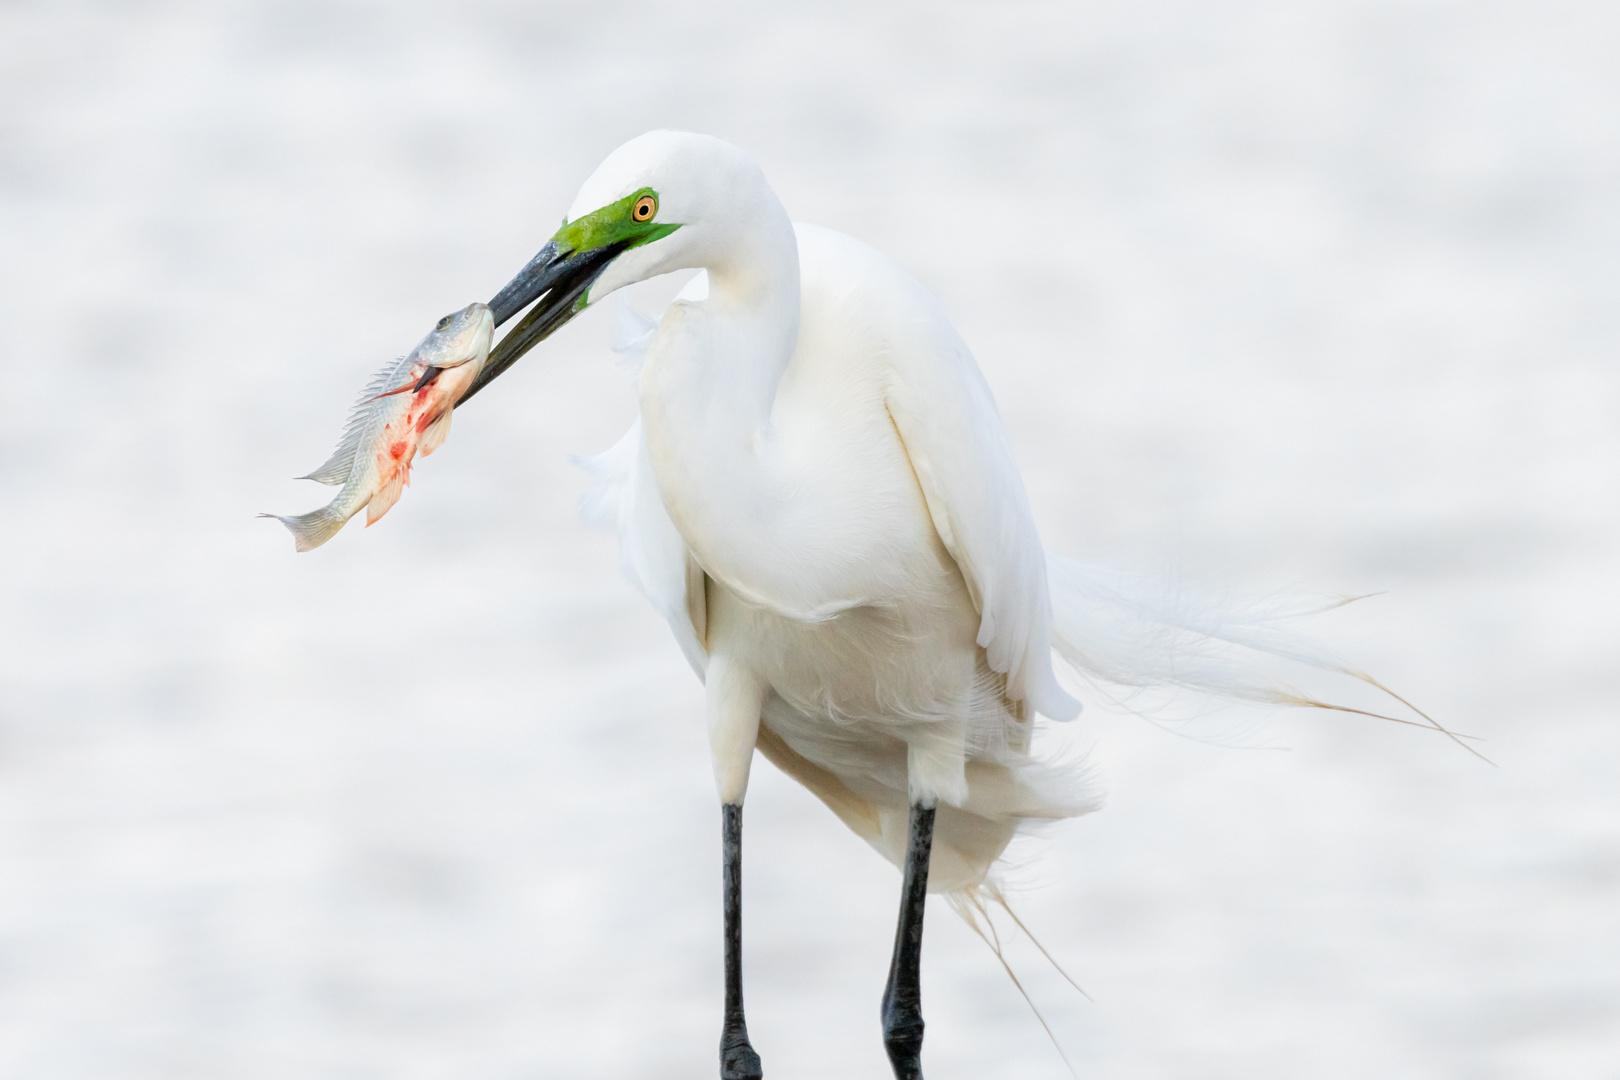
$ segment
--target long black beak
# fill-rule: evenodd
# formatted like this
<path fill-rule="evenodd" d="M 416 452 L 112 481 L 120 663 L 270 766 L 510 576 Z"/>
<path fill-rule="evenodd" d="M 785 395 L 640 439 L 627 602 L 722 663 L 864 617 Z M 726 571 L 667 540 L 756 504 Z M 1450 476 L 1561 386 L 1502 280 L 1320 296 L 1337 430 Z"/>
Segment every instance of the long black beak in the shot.
<path fill-rule="evenodd" d="M 606 267 L 628 246 L 624 243 L 616 243 L 579 253 L 564 250 L 554 240 L 549 242 L 489 303 L 496 326 L 503 324 L 532 302 L 535 306 L 492 350 L 482 370 L 456 404 L 460 408 L 480 390 L 577 313 L 576 304 Z"/>

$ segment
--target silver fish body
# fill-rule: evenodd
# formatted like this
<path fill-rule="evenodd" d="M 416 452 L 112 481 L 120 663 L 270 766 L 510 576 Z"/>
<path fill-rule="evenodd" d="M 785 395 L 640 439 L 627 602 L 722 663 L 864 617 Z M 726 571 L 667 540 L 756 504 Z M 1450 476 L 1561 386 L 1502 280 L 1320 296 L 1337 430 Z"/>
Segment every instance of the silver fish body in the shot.
<path fill-rule="evenodd" d="M 349 519 L 365 507 L 368 526 L 384 515 L 398 500 L 416 454 L 429 455 L 443 443 L 448 434 L 453 407 L 480 372 L 488 356 L 495 320 L 487 305 L 476 303 L 443 318 L 411 353 L 387 366 L 372 380 L 351 413 L 336 451 L 320 468 L 302 478 L 342 487 L 334 499 L 324 507 L 298 516 L 261 515 L 278 519 L 293 533 L 298 552 L 315 549 L 336 534 Z"/>

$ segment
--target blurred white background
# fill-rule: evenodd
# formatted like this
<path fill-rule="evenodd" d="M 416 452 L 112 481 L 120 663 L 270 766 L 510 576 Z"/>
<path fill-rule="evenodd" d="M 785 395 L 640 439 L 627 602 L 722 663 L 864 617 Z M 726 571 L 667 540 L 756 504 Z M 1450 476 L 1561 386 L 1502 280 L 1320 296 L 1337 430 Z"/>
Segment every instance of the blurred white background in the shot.
<path fill-rule="evenodd" d="M 1186 578 L 1387 593 L 1322 620 L 1320 633 L 1449 724 L 1484 737 L 1496 770 L 1421 732 L 1352 718 L 1226 713 L 1180 735 L 1096 708 L 1051 743 L 1091 751 L 1112 795 L 1105 811 L 1053 830 L 1017 875 L 1023 917 L 1096 1000 L 1082 1000 L 1020 939 L 1008 955 L 1088 1078 L 1620 1077 L 1620 596 L 1620 16 L 1611 2 L 1105 0 L 1040 4 L 0 3 L 0 357 L 9 404 L 0 446 L 0 1076 L 34 1079 L 713 1077 L 720 1016 L 718 827 L 695 683 L 658 620 L 618 576 L 613 541 L 576 525 L 574 452 L 605 448 L 632 416 L 631 388 L 606 351 L 608 311 L 580 317 L 457 417 L 454 436 L 385 521 L 303 557 L 261 511 L 302 512 L 330 492 L 284 480 L 323 461 L 357 388 L 447 310 L 492 295 L 556 227 L 578 184 L 613 146 L 657 125 L 709 131 L 751 150 L 795 217 L 848 231 L 894 254 L 944 300 L 994 385 L 1052 549 Z M 898 877 L 806 793 L 762 765 L 748 803 L 747 968 L 751 1028 L 772 1079 L 888 1076 L 877 1025 Z M 943 905 L 932 908 L 924 970 L 929 1079 L 1068 1075 L 994 958 Z"/>

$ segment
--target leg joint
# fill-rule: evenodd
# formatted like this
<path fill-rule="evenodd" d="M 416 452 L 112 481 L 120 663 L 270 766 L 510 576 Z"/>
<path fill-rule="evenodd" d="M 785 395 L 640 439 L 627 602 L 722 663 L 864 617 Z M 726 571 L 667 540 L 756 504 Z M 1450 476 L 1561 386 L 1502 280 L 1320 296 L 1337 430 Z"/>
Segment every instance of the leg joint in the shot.
<path fill-rule="evenodd" d="M 920 1012 L 916 1007 L 906 1008 L 889 1008 L 884 1010 L 883 1023 L 883 1038 L 885 1047 L 892 1062 L 898 1063 L 902 1061 L 914 1062 L 919 1057 L 923 1041 L 925 1024 Z"/>

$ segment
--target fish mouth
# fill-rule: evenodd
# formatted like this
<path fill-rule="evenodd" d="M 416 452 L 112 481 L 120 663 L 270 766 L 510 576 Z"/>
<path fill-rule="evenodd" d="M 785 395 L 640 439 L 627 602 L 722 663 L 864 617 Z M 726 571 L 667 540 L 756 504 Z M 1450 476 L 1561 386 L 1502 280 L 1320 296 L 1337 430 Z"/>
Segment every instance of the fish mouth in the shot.
<path fill-rule="evenodd" d="M 500 326 L 532 302 L 533 306 L 526 316 L 493 348 L 482 369 L 458 402 L 458 408 L 517 361 L 520 357 L 581 311 L 589 288 L 613 260 L 634 242 L 628 239 L 583 251 L 574 251 L 563 248 L 552 239 L 537 254 L 488 304 L 496 326 Z"/>

